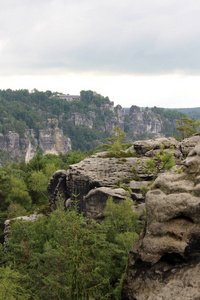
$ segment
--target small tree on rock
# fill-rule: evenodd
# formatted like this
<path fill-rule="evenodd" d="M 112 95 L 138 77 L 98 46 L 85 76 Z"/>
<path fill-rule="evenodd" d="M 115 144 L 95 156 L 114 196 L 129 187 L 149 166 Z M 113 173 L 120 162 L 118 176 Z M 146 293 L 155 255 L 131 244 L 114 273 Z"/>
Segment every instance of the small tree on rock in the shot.
<path fill-rule="evenodd" d="M 181 119 L 176 121 L 179 126 L 177 128 L 182 139 L 188 138 L 189 137 L 193 134 L 197 133 L 198 132 L 198 128 L 200 125 L 200 120 L 198 120 L 195 122 L 191 119 L 186 117 L 179 118 Z"/>

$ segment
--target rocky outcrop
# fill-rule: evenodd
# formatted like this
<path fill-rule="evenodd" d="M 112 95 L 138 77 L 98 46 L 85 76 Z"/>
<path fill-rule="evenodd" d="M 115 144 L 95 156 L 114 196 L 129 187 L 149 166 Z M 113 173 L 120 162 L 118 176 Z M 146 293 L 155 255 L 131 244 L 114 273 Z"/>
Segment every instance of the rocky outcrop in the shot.
<path fill-rule="evenodd" d="M 179 147 L 185 154 L 186 148 L 190 150 L 188 157 L 182 162 L 181 171 L 161 174 L 155 181 L 151 190 L 147 193 L 146 200 L 146 224 L 142 233 L 130 252 L 128 266 L 123 285 L 122 299 L 138 300 L 181 299 L 200 299 L 200 289 L 199 285 L 200 277 L 200 180 L 200 148 L 199 137 L 194 136 L 180 143 Z"/>
<path fill-rule="evenodd" d="M 56 172 L 51 179 L 48 186 L 49 196 L 51 205 L 57 206 L 56 202 L 61 200 L 57 195 L 62 195 L 62 202 L 65 203 L 65 207 L 69 205 L 73 202 L 75 193 L 77 193 L 81 212 L 84 212 L 85 216 L 94 217 L 102 215 L 106 204 L 106 200 L 111 194 L 111 189 L 114 189 L 118 187 L 124 188 L 119 199 L 123 199 L 128 196 L 139 205 L 145 202 L 145 194 L 141 192 L 142 187 L 148 188 L 149 183 L 152 179 L 153 175 L 145 172 L 146 166 L 146 160 L 153 156 L 159 151 L 161 147 L 169 151 L 173 151 L 177 157 L 177 160 L 180 160 L 182 156 L 180 149 L 180 143 L 173 138 L 161 138 L 156 140 L 141 141 L 135 142 L 129 150 L 129 157 L 124 158 L 106 157 L 107 153 L 98 153 L 81 161 L 80 163 L 70 166 L 69 170 L 65 171 L 61 170 Z M 94 210 L 95 204 L 98 209 Z M 98 204 L 101 200 L 103 204 Z"/>
<path fill-rule="evenodd" d="M 103 103 L 100 107 L 100 114 L 102 114 L 101 120 L 102 124 L 98 130 L 112 132 L 115 126 L 119 126 L 124 132 L 125 126 L 128 131 L 132 131 L 136 136 L 145 134 L 146 137 L 148 134 L 153 138 L 157 138 L 165 136 L 161 133 L 162 129 L 163 122 L 158 119 L 151 109 L 145 108 L 144 110 L 137 106 L 132 106 L 127 114 L 124 109 L 118 104 L 115 108 L 113 102 L 109 103 Z M 96 116 L 95 112 L 91 110 L 87 114 L 85 113 L 73 112 L 67 122 L 71 122 L 74 126 L 78 126 L 83 125 L 88 127 L 92 129 L 92 128 L 96 126 Z"/>
<path fill-rule="evenodd" d="M 20 160 L 21 158 L 25 158 L 25 161 L 28 162 L 34 157 L 39 147 L 44 154 L 50 153 L 58 155 L 60 153 L 66 153 L 71 151 L 71 140 L 63 135 L 63 131 L 57 127 L 58 121 L 55 119 L 47 119 L 47 129 L 43 130 L 38 130 L 38 132 L 32 129 L 26 130 L 22 139 L 18 133 L 14 133 L 10 131 L 7 135 L 0 134 L 0 150 L 5 151 L 9 154 L 12 159 Z"/>
<path fill-rule="evenodd" d="M 141 108 L 140 108 L 136 106 L 131 106 L 129 113 L 129 123 L 128 121 L 129 130 L 133 131 L 136 134 L 146 133 L 150 133 L 154 138 L 158 138 L 163 136 L 163 134 L 161 134 L 162 126 L 162 122 L 158 120 L 155 114 L 149 108 L 145 108 L 144 112 Z"/>
<path fill-rule="evenodd" d="M 38 142 L 39 146 L 42 150 L 42 153 L 45 154 L 49 153 L 58 155 L 60 153 L 66 153 L 70 151 L 71 151 L 71 143 L 70 139 L 63 136 L 63 131 L 57 128 L 55 128 L 55 130 L 50 129 L 48 130 L 39 130 L 39 138 Z"/>
<path fill-rule="evenodd" d="M 144 171 L 146 158 L 135 157 L 130 155 L 130 157 L 123 158 L 105 157 L 106 153 L 98 153 L 81 161 L 80 163 L 70 166 L 69 170 L 65 171 L 58 171 L 54 174 L 49 183 L 48 188 L 50 204 L 56 207 L 59 200 L 58 194 L 63 196 L 63 203 L 71 203 L 69 199 L 73 202 L 75 192 L 78 196 L 80 211 L 90 218 L 97 218 L 97 216 L 103 216 L 104 210 L 108 197 L 112 196 L 116 202 L 123 200 L 128 196 L 131 197 L 131 196 L 127 189 L 132 181 L 136 182 L 133 186 L 133 201 L 142 200 L 140 189 L 142 183 L 137 180 L 147 181 L 152 179 L 151 175 L 145 174 Z M 137 179 L 135 175 L 137 172 Z"/>
<path fill-rule="evenodd" d="M 77 113 L 79 112 L 71 113 L 71 118 L 67 121 L 70 122 L 75 126 L 85 125 L 86 126 L 90 128 L 93 128 L 94 121 L 95 117 L 95 113 L 91 111 L 92 112 L 88 112 L 88 116 L 84 115 L 86 114 Z"/>

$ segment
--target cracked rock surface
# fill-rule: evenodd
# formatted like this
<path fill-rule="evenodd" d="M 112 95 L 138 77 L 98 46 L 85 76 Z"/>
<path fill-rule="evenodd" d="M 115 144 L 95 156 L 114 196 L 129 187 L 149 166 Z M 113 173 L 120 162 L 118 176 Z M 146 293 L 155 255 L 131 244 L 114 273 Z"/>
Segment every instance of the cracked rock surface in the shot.
<path fill-rule="evenodd" d="M 139 238 L 130 251 L 127 271 L 123 283 L 122 299 L 143 300 L 193 299 L 200 299 L 200 198 L 200 142 L 199 137 L 193 137 L 179 145 L 183 150 L 190 149 L 189 154 L 182 164 L 182 173 L 172 172 L 164 173 L 158 176 L 146 197 L 146 224 L 144 229 Z"/>

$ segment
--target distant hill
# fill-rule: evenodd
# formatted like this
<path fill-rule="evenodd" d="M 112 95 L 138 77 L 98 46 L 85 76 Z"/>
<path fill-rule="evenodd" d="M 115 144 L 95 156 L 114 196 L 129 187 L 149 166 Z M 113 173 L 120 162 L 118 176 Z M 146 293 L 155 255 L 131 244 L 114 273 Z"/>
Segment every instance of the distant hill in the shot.
<path fill-rule="evenodd" d="M 199 119 L 200 119 L 200 107 L 195 107 L 197 108 L 176 108 L 175 110 L 182 112 L 188 115 L 191 119 L 195 121 Z"/>
<path fill-rule="evenodd" d="M 186 115 L 182 109 L 172 110 L 154 107 L 152 108 L 141 108 L 134 105 L 130 108 L 123 109 L 120 105 L 114 106 L 110 99 L 92 91 L 81 91 L 79 96 L 62 95 L 61 93 L 52 93 L 51 91 L 41 92 L 35 89 L 32 93 L 24 89 L 14 91 L 10 89 L 0 91 L 0 162 L 4 156 L 4 161 L 9 160 L 8 152 L 13 153 L 13 148 L 15 151 L 14 158 L 19 160 L 22 155 L 26 156 L 28 147 L 32 145 L 35 152 L 38 147 L 42 153 L 45 148 L 45 153 L 49 151 L 59 152 L 59 149 L 68 149 L 85 151 L 92 149 L 101 144 L 107 142 L 107 138 L 112 136 L 112 131 L 114 127 L 118 125 L 126 134 L 125 138 L 127 142 L 132 142 L 139 139 L 155 138 L 165 136 L 172 136 L 178 133 L 176 129 L 176 120 Z M 69 145 L 65 147 L 66 140 Z M 199 110 L 195 108 L 195 113 Z M 20 151 L 24 152 L 19 155 Z"/>

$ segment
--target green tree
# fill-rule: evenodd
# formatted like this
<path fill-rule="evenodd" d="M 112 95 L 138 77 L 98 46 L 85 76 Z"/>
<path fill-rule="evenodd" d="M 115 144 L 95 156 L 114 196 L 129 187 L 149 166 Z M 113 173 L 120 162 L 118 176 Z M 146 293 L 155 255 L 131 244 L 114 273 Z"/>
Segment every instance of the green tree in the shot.
<path fill-rule="evenodd" d="M 55 211 L 48 217 L 39 218 L 35 223 L 18 220 L 13 223 L 11 227 L 11 236 L 9 241 L 6 246 L 6 252 L 3 259 L 4 264 L 16 268 L 22 277 L 27 276 L 27 280 L 22 282 L 22 288 L 26 288 L 36 299 L 78 299 L 82 300 L 91 299 L 120 299 L 120 283 L 127 264 L 128 252 L 139 232 L 139 226 L 137 217 L 132 209 L 132 205 L 130 200 L 126 200 L 120 205 L 108 202 L 107 215 L 107 221 L 102 224 L 98 224 L 94 221 L 88 223 L 88 220 L 78 213 L 77 202 L 75 205 L 75 210 L 70 210 L 66 211 L 59 209 Z M 114 233 L 114 239 L 110 236 Z"/>
<path fill-rule="evenodd" d="M 198 120 L 195 122 L 191 119 L 186 117 L 179 118 L 181 119 L 176 121 L 179 126 L 177 128 L 182 139 L 190 137 L 192 134 L 197 133 L 198 129 L 198 128 L 200 125 L 200 120 Z"/>
<path fill-rule="evenodd" d="M 114 203 L 112 197 L 109 197 L 107 201 L 106 208 L 106 219 L 105 223 L 107 228 L 107 237 L 110 242 L 119 243 L 123 246 L 127 253 L 129 252 L 131 247 L 138 236 L 139 231 L 140 232 L 141 228 L 139 224 L 138 217 L 138 213 L 135 212 L 132 201 L 128 198 L 124 201 L 119 204 Z"/>
<path fill-rule="evenodd" d="M 19 300 L 23 300 L 27 299 L 27 300 L 31 298 L 31 294 L 25 287 L 24 282 L 25 284 L 28 279 L 29 281 L 28 276 L 22 274 L 16 270 L 11 268 L 7 266 L 8 267 L 1 267 L 0 270 L 0 296 L 2 300 L 8 300 L 6 299 L 13 300 L 17 299 Z"/>
<path fill-rule="evenodd" d="M 43 157 L 42 156 L 40 152 L 41 151 L 37 151 L 37 153 L 30 161 L 27 165 L 27 170 L 30 171 L 39 171 L 43 169 L 44 165 Z"/>
<path fill-rule="evenodd" d="M 153 159 L 150 159 L 146 160 L 146 167 L 145 172 L 149 174 L 153 174 L 153 179 L 155 180 L 159 173 L 163 170 L 168 170 L 172 169 L 175 164 L 174 154 L 173 152 L 165 151 L 163 150 L 164 146 L 161 145 L 160 148 L 160 152 L 156 153 Z"/>
<path fill-rule="evenodd" d="M 47 185 L 50 179 L 48 175 L 44 174 L 42 170 L 39 171 L 34 171 L 30 173 L 29 182 L 28 184 L 30 193 L 32 197 L 33 201 L 34 204 L 40 205 L 48 203 L 48 200 Z M 48 169 L 48 167 L 46 168 Z M 48 171 L 50 170 L 46 170 Z"/>
<path fill-rule="evenodd" d="M 6 201 L 9 203 L 16 203 L 28 210 L 31 208 L 32 201 L 30 196 L 26 185 L 22 180 L 12 177 L 11 176 L 10 188 L 11 188 Z"/>
<path fill-rule="evenodd" d="M 113 155 L 119 155 L 124 148 L 126 148 L 124 143 L 124 140 L 125 132 L 122 131 L 119 126 L 116 126 L 113 130 L 113 136 L 111 138 L 107 138 L 107 140 L 112 144 L 104 144 L 97 147 L 96 149 L 106 150 L 110 152 L 112 156 Z M 129 144 L 128 144 L 129 146 L 131 145 Z"/>

